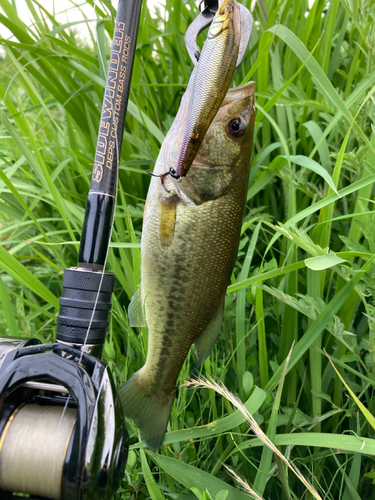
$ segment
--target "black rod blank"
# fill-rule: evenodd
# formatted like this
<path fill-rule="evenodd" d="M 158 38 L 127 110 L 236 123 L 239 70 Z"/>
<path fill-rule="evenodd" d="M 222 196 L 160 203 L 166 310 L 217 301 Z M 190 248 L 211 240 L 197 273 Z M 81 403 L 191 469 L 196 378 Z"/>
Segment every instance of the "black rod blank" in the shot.
<path fill-rule="evenodd" d="M 78 260 L 78 267 L 99 271 L 103 270 L 109 245 L 115 208 L 115 199 L 118 174 L 118 164 L 121 152 L 122 140 L 135 52 L 142 0 L 120 0 L 116 17 L 113 41 L 108 74 L 105 90 L 92 176 L 90 190 L 88 195 Z"/>

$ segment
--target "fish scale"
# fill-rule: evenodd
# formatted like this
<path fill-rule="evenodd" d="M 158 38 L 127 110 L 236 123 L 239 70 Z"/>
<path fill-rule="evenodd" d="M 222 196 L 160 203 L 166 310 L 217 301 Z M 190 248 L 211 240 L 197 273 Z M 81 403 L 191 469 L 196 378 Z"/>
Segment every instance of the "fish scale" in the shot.
<path fill-rule="evenodd" d="M 246 197 L 255 117 L 254 100 L 255 83 L 251 82 L 242 87 L 229 90 L 203 141 L 187 175 L 179 183 L 171 177 L 166 177 L 163 185 L 157 177 L 152 177 L 147 198 L 141 244 L 141 287 L 129 306 L 129 319 L 132 327 L 147 324 L 149 337 L 147 358 L 144 366 L 126 382 L 119 392 L 124 408 L 125 416 L 134 420 L 149 448 L 156 451 L 162 443 L 176 391 L 177 378 L 190 348 L 194 342 L 198 366 L 208 356 L 220 332 L 225 294 L 236 258 Z M 173 124 L 165 139 L 153 172 L 159 175 L 176 165 L 183 137 L 194 78 L 193 74 Z M 229 128 L 234 118 L 242 124 L 241 132 L 237 137 Z"/>

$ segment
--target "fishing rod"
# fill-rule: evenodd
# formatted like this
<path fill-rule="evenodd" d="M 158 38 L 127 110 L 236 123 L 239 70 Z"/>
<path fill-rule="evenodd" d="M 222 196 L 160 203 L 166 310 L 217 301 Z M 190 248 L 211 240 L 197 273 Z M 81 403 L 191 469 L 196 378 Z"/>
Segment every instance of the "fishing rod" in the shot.
<path fill-rule="evenodd" d="M 115 210 L 119 160 L 140 16 L 142 0 L 119 0 L 94 162 L 90 189 L 87 200 L 77 267 L 65 269 L 55 344 L 42 344 L 36 339 L 0 338 L 0 498 L 5 500 L 19 498 L 19 493 L 28 494 L 30 499 L 69 500 L 109 500 L 119 486 L 124 474 L 128 450 L 128 440 L 122 408 L 112 376 L 108 368 L 100 359 L 108 325 L 115 276 L 105 270 Z"/>

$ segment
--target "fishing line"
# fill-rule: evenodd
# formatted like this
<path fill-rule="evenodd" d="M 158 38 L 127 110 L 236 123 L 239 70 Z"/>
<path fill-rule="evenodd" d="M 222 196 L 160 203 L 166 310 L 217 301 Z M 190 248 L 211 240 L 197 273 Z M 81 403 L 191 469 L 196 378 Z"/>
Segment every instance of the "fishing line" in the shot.
<path fill-rule="evenodd" d="M 89 335 L 96 312 L 105 273 L 110 246 L 110 244 L 108 244 L 106 251 L 102 270 L 100 271 L 101 275 L 99 286 L 96 295 L 91 315 L 84 340 L 81 349 L 79 360 L 79 364 L 81 363 L 88 340 Z M 117 203 L 118 185 L 118 174 L 115 183 L 115 195 L 113 196 L 107 192 L 106 195 L 112 197 L 114 200 L 114 204 L 113 215 L 110 226 L 109 239 L 109 243 L 111 240 Z M 118 129 L 116 128 L 115 140 L 116 150 L 116 169 L 118 173 L 120 161 L 118 133 Z M 98 49 L 98 55 L 102 66 L 105 70 L 105 63 L 98 38 L 97 29 L 95 29 L 95 36 Z M 65 403 L 63 411 L 60 418 L 59 425 L 63 419 L 71 397 L 69 394 Z M 96 14 L 96 10 L 97 0 L 94 0 L 93 10 L 94 12 L 95 22 L 98 23 L 98 18 Z M 114 108 L 114 98 L 111 98 L 111 111 L 113 114 Z M 96 409 L 98 400 L 95 401 L 95 407 Z M 91 193 L 95 195 L 95 191 L 90 190 Z M 107 85 L 107 79 L 106 81 L 105 90 Z M 123 134 L 123 131 L 119 132 Z M 98 395 L 99 398 L 100 391 Z"/>
<path fill-rule="evenodd" d="M 110 244 L 108 244 L 104 260 L 103 268 L 101 272 L 102 276 L 101 277 L 100 284 L 96 296 L 93 309 L 82 348 L 81 349 L 81 353 L 79 363 L 81 363 L 84 352 L 84 349 L 87 344 L 88 336 L 90 332 L 101 290 L 105 272 L 108 256 L 109 252 Z M 118 179 L 118 175 L 117 174 L 115 185 L 115 192 L 114 196 L 107 194 L 107 196 L 111 196 L 114 200 L 114 206 L 113 215 L 110 226 L 109 242 L 111 241 L 112 233 L 114 225 L 115 215 L 117 203 Z M 118 137 L 118 129 L 116 128 L 115 140 L 116 150 L 116 169 L 118 173 L 120 160 L 119 156 Z M 98 49 L 98 53 L 102 64 L 102 67 L 105 68 L 104 60 L 103 57 L 97 36 L 97 30 L 95 30 Z M 115 111 L 114 110 L 114 101 L 111 97 L 111 112 Z M 93 8 L 96 16 L 95 8 L 98 1 L 94 0 L 94 4 Z M 95 192 L 90 190 L 93 194 Z"/>

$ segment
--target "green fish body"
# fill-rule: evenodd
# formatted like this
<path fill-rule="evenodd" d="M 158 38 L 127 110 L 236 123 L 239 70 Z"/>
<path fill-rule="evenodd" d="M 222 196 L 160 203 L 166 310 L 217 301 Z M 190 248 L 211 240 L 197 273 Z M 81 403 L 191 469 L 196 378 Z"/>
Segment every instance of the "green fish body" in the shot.
<path fill-rule="evenodd" d="M 236 259 L 247 190 L 252 146 L 255 114 L 254 99 L 255 83 L 251 82 L 243 86 L 229 91 L 209 128 L 187 175 L 179 182 L 169 176 L 164 179 L 164 185 L 154 176 L 151 181 L 146 203 L 141 246 L 141 284 L 129 307 L 129 319 L 132 327 L 147 324 L 149 336 L 146 364 L 119 389 L 125 416 L 134 420 L 149 448 L 156 451 L 162 444 L 175 394 L 177 377 L 190 348 L 194 342 L 198 366 L 208 357 L 220 332 L 225 294 Z M 161 175 L 176 165 L 181 146 L 192 88 L 193 74 L 176 118 L 163 143 L 154 171 L 154 175 Z"/>

